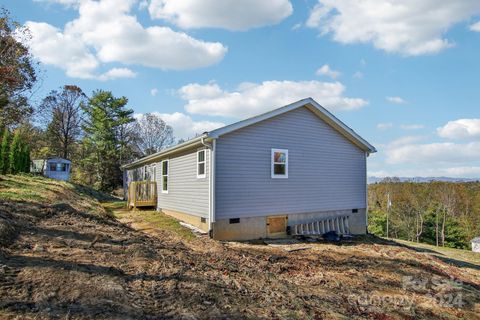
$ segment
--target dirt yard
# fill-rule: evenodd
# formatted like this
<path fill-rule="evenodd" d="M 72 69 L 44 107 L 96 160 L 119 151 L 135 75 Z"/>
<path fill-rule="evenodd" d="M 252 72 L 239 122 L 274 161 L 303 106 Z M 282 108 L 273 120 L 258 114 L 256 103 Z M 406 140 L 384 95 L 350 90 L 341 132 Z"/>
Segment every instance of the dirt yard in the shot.
<path fill-rule="evenodd" d="M 118 202 L 98 203 L 109 199 L 86 188 L 39 178 L 0 176 L 0 319 L 163 319 L 167 318 L 202 319 L 443 319 L 480 319 L 480 264 L 435 256 L 427 249 L 415 250 L 406 245 L 370 237 L 366 237 L 338 245 L 304 241 L 286 243 L 273 241 L 252 243 L 218 242 L 203 236 L 193 235 L 174 220 L 160 213 L 148 211 L 128 212 Z"/>

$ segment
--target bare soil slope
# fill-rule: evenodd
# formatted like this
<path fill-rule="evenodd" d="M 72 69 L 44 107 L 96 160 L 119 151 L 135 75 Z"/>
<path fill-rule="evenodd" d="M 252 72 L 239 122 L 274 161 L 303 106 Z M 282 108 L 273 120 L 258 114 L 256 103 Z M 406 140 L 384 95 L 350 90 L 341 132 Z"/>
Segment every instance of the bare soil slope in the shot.
<path fill-rule="evenodd" d="M 442 260 L 425 252 L 416 251 L 406 246 L 369 237 L 338 245 L 315 243 L 303 243 L 291 245 L 268 245 L 264 243 L 221 243 L 207 238 L 193 236 L 175 221 L 159 213 L 117 210 L 115 204 L 100 206 L 99 200 L 107 200 L 103 196 L 86 188 L 41 178 L 0 176 L 0 318 L 63 319 L 133 319 L 194 318 L 334 319 L 480 319 L 480 266 L 473 264 L 457 264 L 454 259 Z"/>

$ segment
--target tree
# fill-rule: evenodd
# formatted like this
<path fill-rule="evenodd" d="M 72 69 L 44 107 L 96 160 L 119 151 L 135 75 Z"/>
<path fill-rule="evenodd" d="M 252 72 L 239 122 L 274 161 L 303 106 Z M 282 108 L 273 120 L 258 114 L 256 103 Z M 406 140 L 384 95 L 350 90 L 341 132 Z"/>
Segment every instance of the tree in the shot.
<path fill-rule="evenodd" d="M 0 148 L 0 173 L 3 174 L 9 173 L 8 172 L 10 166 L 9 164 L 10 136 L 10 132 L 7 127 L 6 129 L 5 127 Z"/>
<path fill-rule="evenodd" d="M 46 136 L 51 150 L 57 155 L 64 158 L 70 158 L 74 143 L 76 142 L 81 132 L 82 110 L 82 106 L 87 103 L 87 97 L 80 88 L 74 85 L 65 85 L 60 92 L 56 90 L 51 91 L 49 95 L 44 98 L 40 106 L 39 110 L 43 117 L 48 123 L 46 131 Z"/>
<path fill-rule="evenodd" d="M 134 125 L 134 129 L 138 136 L 138 146 L 144 156 L 152 154 L 157 152 L 173 144 L 174 140 L 172 127 L 168 125 L 157 115 L 151 113 L 147 113 L 135 121 Z"/>
<path fill-rule="evenodd" d="M 111 191 L 122 184 L 122 176 L 120 168 L 121 162 L 127 146 L 122 139 L 123 127 L 134 121 L 133 114 L 133 110 L 125 108 L 128 101 L 127 97 L 115 98 L 111 92 L 99 90 L 94 92 L 87 105 L 83 106 L 83 110 L 85 113 L 85 119 L 83 127 L 85 134 L 84 143 L 84 147 L 87 152 L 85 159 L 82 162 L 82 166 L 91 170 L 93 177 L 95 187 L 101 190 L 107 191 Z"/>
<path fill-rule="evenodd" d="M 23 163 L 22 162 L 22 149 L 23 149 L 21 136 L 18 131 L 14 133 L 13 139 L 10 147 L 9 158 L 9 167 L 8 172 L 12 174 L 16 174 L 20 172 L 21 172 Z"/>
<path fill-rule="evenodd" d="M 28 48 L 24 43 L 28 42 L 30 38 L 29 31 L 18 23 L 10 19 L 9 13 L 6 9 L 0 8 L 0 128 L 16 125 L 32 114 L 33 110 L 28 103 L 28 94 L 32 89 L 37 80 L 37 65 L 34 61 Z"/>

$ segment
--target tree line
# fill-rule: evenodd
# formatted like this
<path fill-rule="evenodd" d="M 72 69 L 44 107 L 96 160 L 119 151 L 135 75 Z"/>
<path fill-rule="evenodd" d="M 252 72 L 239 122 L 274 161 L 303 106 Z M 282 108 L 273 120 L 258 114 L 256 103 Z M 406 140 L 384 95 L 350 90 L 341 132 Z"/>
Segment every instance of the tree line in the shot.
<path fill-rule="evenodd" d="M 175 140 L 172 129 L 158 116 L 152 113 L 134 117 L 134 110 L 128 107 L 128 100 L 125 96 L 117 97 L 111 92 L 98 89 L 88 96 L 77 85 L 65 85 L 48 93 L 39 103 L 34 103 L 31 98 L 38 83 L 39 65 L 33 58 L 27 46 L 30 31 L 11 19 L 8 10 L 0 9 L 0 132 L 3 132 L 0 147 L 0 173 L 11 173 L 28 172 L 30 165 L 30 159 L 42 159 L 54 156 L 70 159 L 72 163 L 72 179 L 78 183 L 87 184 L 104 191 L 111 191 L 121 186 L 122 182 L 121 165 L 129 162 L 136 158 L 154 153 L 173 144 Z"/>
<path fill-rule="evenodd" d="M 468 249 L 470 245 L 470 240 L 480 235 L 480 182 L 471 182 L 459 183 L 434 181 L 426 183 L 402 182 L 394 178 L 390 178 L 378 183 L 369 185 L 369 231 L 379 236 L 388 237 L 426 243 L 439 246 Z"/>

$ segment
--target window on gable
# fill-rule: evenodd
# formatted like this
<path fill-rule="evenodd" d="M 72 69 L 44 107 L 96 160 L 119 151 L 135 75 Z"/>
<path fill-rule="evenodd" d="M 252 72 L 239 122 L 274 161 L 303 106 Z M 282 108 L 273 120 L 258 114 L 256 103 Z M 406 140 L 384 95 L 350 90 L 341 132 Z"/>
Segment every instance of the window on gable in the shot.
<path fill-rule="evenodd" d="M 169 162 L 168 160 L 164 160 L 163 162 L 162 160 L 162 193 L 168 193 L 168 186 Z"/>
<path fill-rule="evenodd" d="M 205 178 L 206 176 L 206 150 L 201 150 L 197 152 L 197 178 Z"/>
<path fill-rule="evenodd" d="M 288 150 L 284 149 L 272 149 L 271 152 L 271 178 L 288 178 Z"/>

